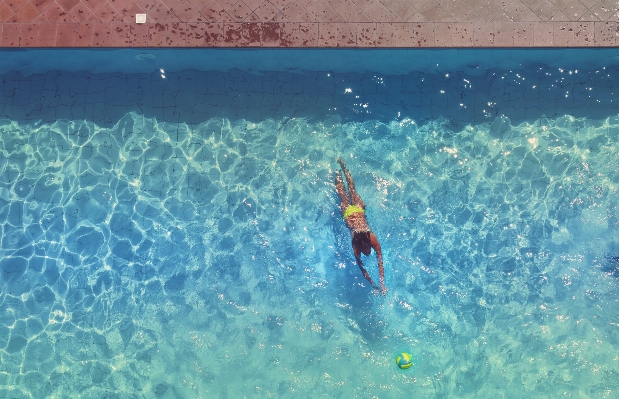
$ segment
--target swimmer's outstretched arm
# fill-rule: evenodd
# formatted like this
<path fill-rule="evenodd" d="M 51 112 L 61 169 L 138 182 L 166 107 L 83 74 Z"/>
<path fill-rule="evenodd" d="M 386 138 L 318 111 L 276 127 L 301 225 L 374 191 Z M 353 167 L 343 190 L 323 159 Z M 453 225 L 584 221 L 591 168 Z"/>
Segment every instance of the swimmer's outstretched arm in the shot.
<path fill-rule="evenodd" d="M 354 245 L 353 246 L 354 254 L 358 265 L 361 271 L 364 276 L 371 284 L 374 289 L 378 290 L 378 288 L 374 283 L 369 274 L 364 267 L 360 257 L 361 253 L 358 247 Z"/>
<path fill-rule="evenodd" d="M 382 252 L 380 244 L 377 238 L 373 232 L 370 232 L 370 243 L 377 255 L 378 264 L 379 272 L 380 286 L 382 295 L 386 295 L 387 289 L 384 284 L 384 269 L 383 265 Z"/>

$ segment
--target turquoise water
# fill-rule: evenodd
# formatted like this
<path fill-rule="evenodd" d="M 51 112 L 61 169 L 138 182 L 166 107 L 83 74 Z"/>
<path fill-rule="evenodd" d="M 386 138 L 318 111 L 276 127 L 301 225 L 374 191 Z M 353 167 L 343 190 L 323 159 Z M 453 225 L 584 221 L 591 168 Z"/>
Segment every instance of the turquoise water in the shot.
<path fill-rule="evenodd" d="M 217 65 L 192 65 L 190 52 L 159 52 L 79 53 L 96 65 L 115 53 L 136 61 L 135 70 L 38 70 L 50 52 L 6 52 L 1 55 L 18 61 L 0 75 L 0 397 L 15 398 L 302 398 L 495 398 L 615 398 L 619 389 L 618 247 L 619 119 L 613 86 L 619 75 L 615 50 L 573 53 L 563 59 L 534 51 L 475 51 L 421 52 L 273 52 L 269 70 L 259 70 L 262 52 L 211 52 Z M 368 219 L 384 250 L 387 296 L 375 295 L 355 265 L 348 232 L 340 216 L 334 182 L 337 156 L 344 159 L 368 208 Z M 420 56 L 432 70 L 388 69 Z M 394 359 L 402 350 L 413 354 L 415 366 L 399 371 Z M 345 58 L 385 60 L 383 71 L 377 63 L 344 69 Z M 371 275 L 378 279 L 374 254 L 364 260 Z M 303 69 L 304 62 L 317 56 L 328 64 Z"/>

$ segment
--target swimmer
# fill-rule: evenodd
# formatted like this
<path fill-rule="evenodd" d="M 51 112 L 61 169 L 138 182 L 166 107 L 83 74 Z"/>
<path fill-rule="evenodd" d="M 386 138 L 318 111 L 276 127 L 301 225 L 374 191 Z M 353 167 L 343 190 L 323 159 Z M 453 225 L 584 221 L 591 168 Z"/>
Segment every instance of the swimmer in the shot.
<path fill-rule="evenodd" d="M 355 189 L 354 183 L 351 174 L 347 169 L 343 160 L 338 157 L 337 161 L 340 165 L 346 177 L 350 200 L 343 183 L 341 173 L 337 170 L 335 183 L 337 192 L 341 201 L 340 205 L 342 216 L 351 232 L 352 236 L 352 245 L 357 263 L 364 276 L 372 285 L 375 290 L 379 290 L 364 267 L 360 257 L 361 253 L 369 257 L 372 247 L 377 255 L 380 279 L 380 290 L 383 295 L 388 291 L 384 284 L 384 272 L 381 247 L 376 236 L 369 227 L 365 214 L 365 204 Z"/>

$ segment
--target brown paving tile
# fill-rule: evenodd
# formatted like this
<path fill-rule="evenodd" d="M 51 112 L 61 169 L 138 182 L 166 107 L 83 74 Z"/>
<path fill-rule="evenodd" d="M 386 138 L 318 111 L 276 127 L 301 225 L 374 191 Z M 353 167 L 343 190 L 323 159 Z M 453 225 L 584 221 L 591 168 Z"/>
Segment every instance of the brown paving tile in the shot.
<path fill-rule="evenodd" d="M 180 8 L 186 0 L 160 0 L 173 12 Z M 133 1 L 131 0 L 122 0 L 125 1 Z"/>
<path fill-rule="evenodd" d="M 182 47 L 186 46 L 186 30 L 187 28 L 186 23 L 172 23 L 168 25 L 166 39 L 166 47 Z"/>
<path fill-rule="evenodd" d="M 434 23 L 434 34 L 435 40 L 434 45 L 437 47 L 453 47 L 453 25 L 455 24 L 449 23 Z"/>
<path fill-rule="evenodd" d="M 94 24 L 90 23 L 79 23 L 75 25 L 75 40 L 74 45 L 77 47 L 90 47 L 92 46 L 94 30 Z"/>
<path fill-rule="evenodd" d="M 280 27 L 280 47 L 295 47 L 299 46 L 299 23 L 279 23 Z"/>
<path fill-rule="evenodd" d="M 536 15 L 543 21 L 549 21 L 559 10 L 555 5 L 550 2 L 550 0 L 543 0 L 535 6 L 530 9 Z"/>
<path fill-rule="evenodd" d="M 156 0 L 155 5 L 148 11 L 148 15 L 154 19 L 155 23 L 161 23 L 172 13 L 168 7 L 159 0 Z M 156 28 L 160 30 L 160 27 Z"/>
<path fill-rule="evenodd" d="M 427 22 L 429 23 L 413 23 L 413 33 L 414 43 L 416 47 L 434 47 L 435 44 L 434 23 Z"/>
<path fill-rule="evenodd" d="M 616 16 L 616 9 L 613 4 L 606 0 L 600 0 L 592 6 L 589 10 L 591 12 L 601 20 L 599 21 L 608 21 L 611 17 Z"/>
<path fill-rule="evenodd" d="M 263 23 L 262 26 L 262 31 L 261 46 L 266 47 L 279 47 L 280 41 L 281 40 L 280 35 L 280 23 Z"/>
<path fill-rule="evenodd" d="M 387 8 L 379 1 L 375 0 L 365 8 L 363 10 L 365 14 L 369 17 L 371 21 L 376 22 L 398 22 L 399 18 L 397 17 Z M 429 1 L 435 1 L 431 0 Z"/>
<path fill-rule="evenodd" d="M 198 10 L 197 10 L 190 2 L 186 1 L 183 3 L 173 11 L 173 14 L 177 16 L 181 22 L 207 22 L 206 18 L 202 16 Z"/>
<path fill-rule="evenodd" d="M 219 47 L 223 46 L 224 34 L 224 29 L 222 23 L 209 23 L 205 25 L 205 45 L 211 47 Z"/>
<path fill-rule="evenodd" d="M 118 13 L 110 3 L 106 1 L 106 2 L 99 7 L 94 13 L 99 19 L 101 22 L 108 23 L 112 21 L 118 14 Z"/>
<path fill-rule="evenodd" d="M 297 1 L 293 0 L 288 3 L 281 11 L 283 16 L 290 21 L 299 22 L 317 22 L 318 20 L 314 14 L 308 11 L 300 5 Z"/>
<path fill-rule="evenodd" d="M 395 46 L 398 47 L 418 47 L 416 44 L 414 34 L 413 23 L 393 23 L 389 25 L 391 25 L 393 29 Z M 378 24 L 377 27 L 381 25 L 383 24 Z"/>
<path fill-rule="evenodd" d="M 467 15 L 467 17 L 461 22 L 481 22 L 482 20 L 482 18 L 474 11 L 473 11 Z"/>
<path fill-rule="evenodd" d="M 20 24 L 13 24 L 7 23 L 9 24 L 3 24 L 2 35 L 0 39 L 0 46 L 5 47 L 19 47 L 20 41 Z"/>
<path fill-rule="evenodd" d="M 615 46 L 616 22 L 594 22 L 594 37 L 595 43 L 597 47 L 606 47 Z"/>
<path fill-rule="evenodd" d="M 261 23 L 242 23 L 242 36 L 241 45 L 244 47 L 261 47 Z"/>
<path fill-rule="evenodd" d="M 133 47 L 147 47 L 148 43 L 148 37 L 149 23 L 143 24 L 130 24 L 130 45 Z"/>
<path fill-rule="evenodd" d="M 315 47 L 319 45 L 319 23 L 299 23 L 299 43 L 301 47 Z"/>
<path fill-rule="evenodd" d="M 471 22 L 462 22 L 454 24 L 453 41 L 453 45 L 456 47 L 471 47 L 473 44 L 474 24 Z"/>
<path fill-rule="evenodd" d="M 457 21 L 467 21 L 471 14 L 474 13 L 472 5 L 471 6 L 463 0 L 456 0 L 450 7 L 446 9 L 448 13 L 452 15 Z"/>
<path fill-rule="evenodd" d="M 376 47 L 392 47 L 396 46 L 396 32 L 395 23 L 376 23 L 376 32 L 375 36 L 376 38 L 375 43 Z M 358 38 L 359 41 L 359 35 Z"/>
<path fill-rule="evenodd" d="M 54 47 L 56 40 L 56 34 L 57 24 L 43 23 L 39 24 L 38 45 L 40 47 Z"/>
<path fill-rule="evenodd" d="M 111 33 L 111 47 L 130 47 L 131 41 L 130 28 L 130 24 L 120 23 L 110 23 Z"/>
<path fill-rule="evenodd" d="M 502 11 L 493 1 L 489 0 L 485 0 L 478 6 L 475 9 L 476 14 L 482 18 L 482 21 L 491 21 Z"/>
<path fill-rule="evenodd" d="M 12 11 L 16 12 L 25 5 L 28 1 L 29 0 L 5 0 L 4 2 Z"/>
<path fill-rule="evenodd" d="M 242 22 L 250 23 L 248 22 L 260 23 L 263 21 L 253 12 Z"/>
<path fill-rule="evenodd" d="M 595 43 L 594 32 L 595 27 L 593 22 L 575 22 L 573 26 L 574 32 L 574 46 L 587 47 L 594 46 Z"/>
<path fill-rule="evenodd" d="M 572 27 L 573 23 L 571 22 L 553 22 L 553 42 L 555 46 L 562 47 L 569 47 L 573 46 L 574 42 L 574 31 Z"/>
<path fill-rule="evenodd" d="M 144 10 L 138 6 L 135 2 L 132 1 L 129 5 L 124 7 L 120 10 L 118 10 L 120 15 L 121 13 L 123 16 L 125 21 L 131 23 L 135 23 L 135 15 L 138 14 L 144 13 Z"/>
<path fill-rule="evenodd" d="M 357 7 L 351 0 L 344 0 L 338 7 L 333 10 L 345 21 L 348 22 L 372 22 L 368 16 L 364 14 L 362 10 Z"/>
<path fill-rule="evenodd" d="M 338 23 L 337 26 L 337 35 L 338 47 L 343 47 L 348 48 L 357 46 L 357 24 L 351 23 Z"/>
<path fill-rule="evenodd" d="M 360 47 L 374 47 L 376 44 L 376 23 L 360 23 L 356 24 L 357 30 L 356 34 L 357 40 L 357 45 Z"/>
<path fill-rule="evenodd" d="M 30 23 L 40 24 L 49 23 L 45 17 L 41 14 L 40 14 Z"/>
<path fill-rule="evenodd" d="M 508 15 L 512 20 L 516 22 L 521 21 L 526 14 L 529 10 L 527 6 L 520 0 L 514 0 L 508 5 L 503 9 L 504 13 Z"/>
<path fill-rule="evenodd" d="M 534 39 L 533 22 L 514 22 L 514 47 L 532 47 L 534 43 Z"/>
<path fill-rule="evenodd" d="M 309 12 L 314 15 L 316 21 L 321 22 L 345 22 L 328 4 L 327 0 L 321 0 L 313 6 L 308 9 Z"/>
<path fill-rule="evenodd" d="M 224 12 L 221 17 L 217 20 L 217 22 L 228 23 L 238 23 L 227 13 L 229 12 Z"/>
<path fill-rule="evenodd" d="M 353 0 L 353 1 L 360 9 L 364 10 L 375 0 Z"/>
<path fill-rule="evenodd" d="M 147 11 L 154 7 L 156 3 L 156 0 L 134 0 L 135 2 L 142 10 Z M 196 5 L 193 1 L 192 4 Z M 199 0 L 194 0 L 197 1 L 201 1 Z M 198 7 L 200 8 L 204 7 L 202 6 L 203 7 Z"/>
<path fill-rule="evenodd" d="M 277 9 L 281 11 L 282 10 L 293 0 L 270 0 Z M 314 4 L 318 0 L 304 0 L 304 5 L 306 6 L 310 6 Z"/>
<path fill-rule="evenodd" d="M 59 23 L 57 26 L 56 47 L 73 47 L 75 39 L 75 23 Z"/>
<path fill-rule="evenodd" d="M 86 21 L 94 15 L 88 7 L 84 3 L 79 3 L 71 9 L 68 13 L 74 21 L 78 23 Z"/>
<path fill-rule="evenodd" d="M 31 3 L 27 3 L 15 13 L 16 22 L 23 23 L 28 23 L 34 20 L 40 13 Z"/>
<path fill-rule="evenodd" d="M 555 22 L 567 22 L 571 21 L 569 17 L 568 17 L 560 10 L 548 21 Z"/>
<path fill-rule="evenodd" d="M 554 30 L 553 24 L 551 23 L 536 22 L 534 25 L 534 47 L 549 47 L 553 46 Z"/>
<path fill-rule="evenodd" d="M 50 5 L 53 1 L 54 0 L 33 0 L 31 2 L 34 7 L 41 12 Z"/>
<path fill-rule="evenodd" d="M 265 1 L 263 0 L 243 0 L 244 4 L 251 10 L 253 11 Z"/>
<path fill-rule="evenodd" d="M 217 0 L 217 1 L 223 9 L 227 11 L 227 10 L 231 9 L 238 0 Z"/>
<path fill-rule="evenodd" d="M 25 24 L 19 24 L 21 29 L 20 30 L 20 47 L 35 47 L 38 45 L 38 41 L 39 25 L 37 24 L 23 23 Z"/>
<path fill-rule="evenodd" d="M 467 3 L 474 9 L 479 7 L 483 4 L 485 0 L 466 0 Z M 541 0 L 537 0 L 535 1 L 539 1 Z"/>
<path fill-rule="evenodd" d="M 474 35 L 473 39 L 476 47 L 493 47 L 494 43 L 494 24 L 491 22 L 473 22 L 474 30 Z"/>
<path fill-rule="evenodd" d="M 148 36 L 148 47 L 166 47 L 167 25 L 162 23 L 157 23 L 149 25 Z"/>
<path fill-rule="evenodd" d="M 201 15 L 205 17 L 208 22 L 213 22 L 221 18 L 225 14 L 225 10 L 214 0 L 210 0 L 200 11 Z"/>
<path fill-rule="evenodd" d="M 110 24 L 106 23 L 94 23 L 93 26 L 93 36 L 92 47 L 111 47 L 111 33 Z"/>
<path fill-rule="evenodd" d="M 494 22 L 494 28 L 493 47 L 513 47 L 514 39 L 514 27 L 513 22 Z"/>
<path fill-rule="evenodd" d="M 0 4 L 0 23 L 2 23 L 6 21 L 13 16 L 14 12 L 6 3 L 2 2 Z"/>
<path fill-rule="evenodd" d="M 240 47 L 242 43 L 242 23 L 224 23 L 224 28 L 223 47 Z"/>
<path fill-rule="evenodd" d="M 254 13 L 264 22 L 268 22 L 272 20 L 279 12 L 279 11 L 269 0 L 265 1 L 254 10 Z"/>
<path fill-rule="evenodd" d="M 318 40 L 317 45 L 320 47 L 337 47 L 337 25 L 334 23 L 320 23 L 319 26 L 318 36 Z"/>
<path fill-rule="evenodd" d="M 252 12 L 243 2 L 242 0 L 238 0 L 231 9 L 227 10 L 227 13 L 232 17 L 235 22 L 241 22 L 245 20 Z"/>
<path fill-rule="evenodd" d="M 493 22 L 513 22 L 513 20 L 506 12 L 502 11 L 493 18 Z"/>
<path fill-rule="evenodd" d="M 522 0 L 523 3 L 530 9 L 531 9 L 535 6 L 540 3 L 541 0 Z M 577 1 L 579 0 L 575 0 Z"/>
<path fill-rule="evenodd" d="M 188 22 L 186 28 L 185 41 L 187 47 L 204 47 L 205 41 L 205 37 L 206 23 L 198 22 Z"/>
<path fill-rule="evenodd" d="M 532 11 L 528 11 L 522 19 L 523 22 L 541 22 L 540 18 L 535 15 Z"/>
<path fill-rule="evenodd" d="M 63 9 L 64 10 L 68 12 L 69 11 L 81 1 L 77 0 L 56 0 L 56 1 Z"/>
<path fill-rule="evenodd" d="M 388 8 L 395 17 L 396 15 L 397 22 L 405 22 L 409 20 L 416 12 L 417 14 L 417 9 L 407 0 L 403 0 Z"/>
<path fill-rule="evenodd" d="M 71 23 L 75 22 L 68 13 L 64 11 L 62 7 L 56 2 L 54 2 L 47 8 L 46 8 L 42 14 L 50 23 Z"/>
<path fill-rule="evenodd" d="M 278 12 L 270 21 L 271 22 L 277 22 L 281 23 L 290 22 L 290 20 L 283 15 L 282 12 Z"/>
<path fill-rule="evenodd" d="M 581 16 L 585 14 L 588 10 L 580 1 L 576 0 L 553 0 L 553 4 L 559 9 L 572 21 L 577 21 Z"/>
<path fill-rule="evenodd" d="M 100 7 L 108 1 L 105 0 L 83 0 L 83 3 L 93 12 L 94 12 Z"/>

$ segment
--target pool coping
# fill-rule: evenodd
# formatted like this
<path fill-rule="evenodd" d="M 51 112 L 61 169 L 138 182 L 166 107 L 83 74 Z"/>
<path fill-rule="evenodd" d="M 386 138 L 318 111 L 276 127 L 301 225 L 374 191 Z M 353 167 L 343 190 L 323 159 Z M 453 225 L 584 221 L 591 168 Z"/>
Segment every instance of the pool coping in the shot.
<path fill-rule="evenodd" d="M 560 22 L 409 22 L 369 23 L 275 22 L 207 23 L 202 22 L 148 23 L 140 24 L 123 22 L 97 23 L 1 23 L 0 47 L 82 48 L 95 47 L 151 47 L 172 48 L 177 47 L 312 48 L 463 48 L 576 47 L 616 47 L 619 33 L 619 24 L 613 21 L 585 22 L 564 21 Z"/>

